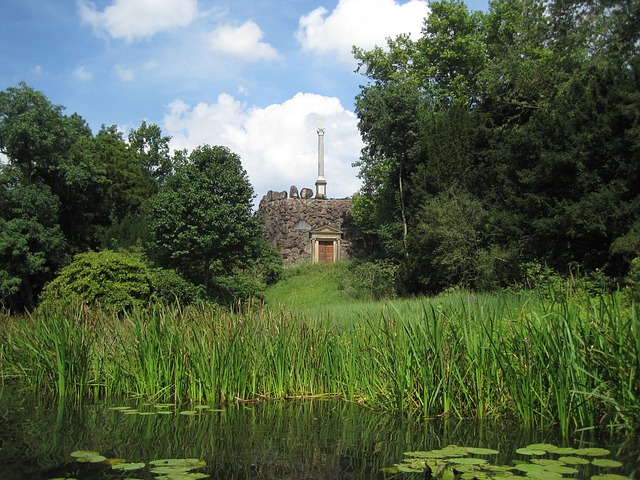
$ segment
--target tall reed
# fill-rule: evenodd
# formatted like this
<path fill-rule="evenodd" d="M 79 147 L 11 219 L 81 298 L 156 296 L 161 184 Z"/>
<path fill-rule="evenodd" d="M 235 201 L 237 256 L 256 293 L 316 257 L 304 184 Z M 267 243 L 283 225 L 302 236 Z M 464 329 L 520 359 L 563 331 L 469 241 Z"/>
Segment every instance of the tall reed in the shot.
<path fill-rule="evenodd" d="M 510 416 L 530 426 L 559 425 L 564 434 L 576 429 L 594 426 L 603 422 L 632 428 L 640 424 L 640 324 L 638 306 L 613 296 L 590 296 L 580 289 L 552 298 L 510 294 L 482 295 L 463 294 L 414 302 L 390 302 L 377 313 L 362 312 L 343 325 L 325 317 L 310 317 L 256 307 L 229 311 L 207 306 L 183 308 L 149 308 L 121 317 L 78 306 L 65 309 L 51 307 L 26 317 L 3 317 L 0 333 L 0 377 L 63 395 L 135 395 L 154 401 L 168 400 L 218 403 L 309 396 L 338 396 L 377 409 L 409 415 L 484 418 Z"/>

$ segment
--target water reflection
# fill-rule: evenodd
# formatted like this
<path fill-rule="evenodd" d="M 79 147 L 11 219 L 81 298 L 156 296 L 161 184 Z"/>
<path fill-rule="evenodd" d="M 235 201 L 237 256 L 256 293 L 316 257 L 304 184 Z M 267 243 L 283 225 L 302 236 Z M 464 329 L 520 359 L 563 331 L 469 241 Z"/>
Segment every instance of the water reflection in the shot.
<path fill-rule="evenodd" d="M 526 432 L 509 423 L 476 423 L 444 420 L 421 422 L 380 415 L 351 403 L 327 400 L 276 402 L 230 405 L 219 411 L 199 410 L 197 415 L 181 415 L 179 411 L 195 408 L 191 405 L 164 408 L 171 414 L 127 414 L 109 408 L 126 404 L 143 412 L 158 412 L 155 406 L 126 399 L 113 403 L 66 404 L 25 394 L 13 389 L 0 389 L 0 479 L 97 478 L 156 478 L 147 469 L 126 474 L 112 470 L 108 464 L 80 464 L 69 455 L 76 450 L 94 450 L 109 458 L 122 458 L 129 462 L 146 462 L 166 458 L 198 458 L 206 461 L 207 466 L 197 471 L 218 479 L 384 479 L 382 469 L 402 460 L 406 451 L 436 449 L 452 444 L 493 448 L 500 451 L 495 463 L 511 464 L 516 449 L 527 444 L 545 442 L 568 446 L 602 445 L 613 450 L 615 458 L 625 463 L 624 473 L 635 479 L 640 474 L 637 439 L 604 438 L 593 432 L 586 432 L 571 441 L 562 441 L 549 432 Z"/>

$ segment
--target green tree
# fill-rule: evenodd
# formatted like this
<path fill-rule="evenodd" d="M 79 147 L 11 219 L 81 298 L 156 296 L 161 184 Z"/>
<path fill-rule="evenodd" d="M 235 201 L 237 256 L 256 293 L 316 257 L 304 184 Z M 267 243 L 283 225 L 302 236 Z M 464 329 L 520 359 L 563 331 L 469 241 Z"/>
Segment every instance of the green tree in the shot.
<path fill-rule="evenodd" d="M 162 135 L 161 129 L 155 124 L 147 124 L 144 120 L 137 129 L 130 131 L 128 136 L 129 144 L 139 156 L 141 165 L 161 184 L 164 178 L 172 172 L 172 162 L 169 144 L 171 137 Z"/>
<path fill-rule="evenodd" d="M 85 121 L 78 114 L 64 115 L 62 106 L 52 104 L 45 95 L 22 83 L 17 87 L 11 87 L 0 93 L 0 151 L 6 155 L 10 165 L 20 170 L 26 182 L 35 185 L 46 185 L 60 201 L 59 223 L 72 251 L 80 251 L 98 244 L 100 229 L 108 223 L 108 215 L 105 215 L 101 193 L 106 182 L 106 169 L 91 155 L 92 133 Z"/>
<path fill-rule="evenodd" d="M 30 184 L 16 167 L 4 166 L 0 170 L 0 297 L 1 307 L 7 307 L 18 310 L 34 308 L 36 298 L 47 281 L 52 279 L 57 269 L 66 263 L 67 244 L 58 223 L 59 202 L 47 186 Z"/>
<path fill-rule="evenodd" d="M 149 217 L 151 247 L 155 260 L 163 267 L 174 268 L 190 281 L 204 287 L 206 293 L 211 294 L 212 277 L 231 275 L 236 267 L 243 264 L 249 255 L 247 251 L 253 239 L 260 235 L 259 223 L 252 213 L 253 190 L 238 156 L 225 147 L 217 146 L 201 146 L 190 153 L 188 162 L 176 165 L 174 173 L 168 177 L 151 203 Z"/>

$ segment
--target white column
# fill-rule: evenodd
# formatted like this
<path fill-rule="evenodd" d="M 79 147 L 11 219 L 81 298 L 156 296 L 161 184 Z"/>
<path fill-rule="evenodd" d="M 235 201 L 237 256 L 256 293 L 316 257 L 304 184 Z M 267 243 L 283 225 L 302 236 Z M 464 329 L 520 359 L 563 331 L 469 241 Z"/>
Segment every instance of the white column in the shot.
<path fill-rule="evenodd" d="M 324 177 L 324 136 L 325 128 L 317 128 L 318 138 L 318 178 L 316 182 L 316 198 L 326 198 L 326 185 L 327 183 Z"/>

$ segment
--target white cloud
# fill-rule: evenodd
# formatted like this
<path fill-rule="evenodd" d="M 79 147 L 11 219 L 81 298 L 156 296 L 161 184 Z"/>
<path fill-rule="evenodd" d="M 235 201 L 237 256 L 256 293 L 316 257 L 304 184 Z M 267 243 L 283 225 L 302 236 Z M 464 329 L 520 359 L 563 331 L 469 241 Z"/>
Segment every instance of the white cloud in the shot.
<path fill-rule="evenodd" d="M 98 10 L 94 4 L 84 0 L 78 0 L 78 11 L 82 20 L 93 27 L 95 31 L 104 32 L 114 38 L 121 38 L 130 41 L 140 38 L 150 37 L 157 33 L 171 28 L 188 26 L 198 15 L 198 7 L 197 0 L 116 0 L 102 11 Z"/>
<path fill-rule="evenodd" d="M 346 62 L 354 61 L 351 52 L 353 45 L 366 49 L 370 49 L 377 45 L 382 47 L 386 46 L 386 39 L 405 33 L 410 34 L 415 40 L 420 36 L 424 18 L 429 14 L 428 2 L 423 0 L 412 0 L 401 5 L 395 0 L 340 0 L 336 8 L 330 13 L 323 7 L 319 7 L 300 18 L 296 37 L 304 51 L 325 55 L 331 54 Z"/>
<path fill-rule="evenodd" d="M 211 50 L 242 59 L 242 60 L 252 62 L 262 60 L 276 60 L 281 58 L 277 50 L 269 44 L 261 41 L 264 34 L 258 25 L 252 21 L 248 21 L 238 27 L 233 27 L 229 25 L 223 25 L 207 35 L 207 41 L 208 45 Z"/>
<path fill-rule="evenodd" d="M 221 94 L 214 104 L 200 103 L 192 107 L 179 99 L 171 103 L 164 118 L 163 131 L 172 136 L 172 149 L 186 148 L 190 150 L 202 144 L 225 145 L 240 156 L 259 200 L 269 190 L 288 192 L 290 186 L 314 188 L 317 177 L 317 121 L 322 119 L 325 132 L 325 176 L 328 182 L 327 192 L 330 197 L 343 197 L 353 195 L 361 185 L 351 164 L 359 157 L 362 144 L 357 127 L 357 119 L 352 112 L 345 110 L 338 99 L 309 93 L 298 93 L 292 98 L 280 104 L 273 104 L 263 108 L 251 108 L 227 94 Z"/>
<path fill-rule="evenodd" d="M 135 77 L 135 73 L 133 69 L 119 64 L 116 64 L 113 68 L 113 75 L 119 78 L 123 82 L 128 82 L 133 81 Z"/>
<path fill-rule="evenodd" d="M 80 66 L 75 69 L 74 68 L 73 74 L 75 78 L 81 81 L 87 81 L 92 79 L 93 78 L 93 74 L 84 66 Z"/>

